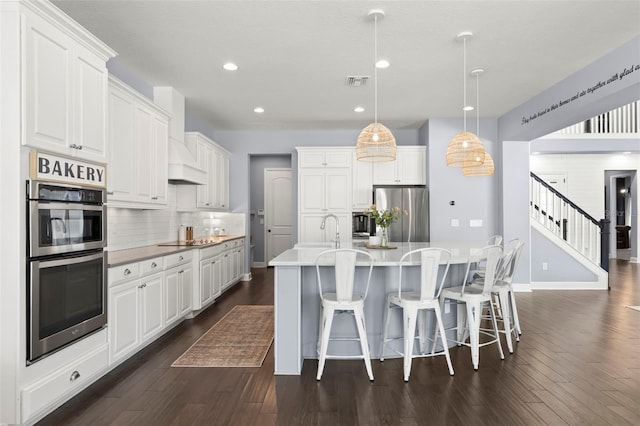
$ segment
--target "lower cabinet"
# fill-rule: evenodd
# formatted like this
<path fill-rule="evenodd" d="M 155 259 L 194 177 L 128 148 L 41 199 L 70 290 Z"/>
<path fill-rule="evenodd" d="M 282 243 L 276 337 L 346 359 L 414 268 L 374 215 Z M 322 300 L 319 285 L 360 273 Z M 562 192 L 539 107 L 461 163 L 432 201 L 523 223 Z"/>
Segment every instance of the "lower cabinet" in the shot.
<path fill-rule="evenodd" d="M 111 364 L 120 362 L 155 339 L 192 311 L 192 290 L 193 282 L 192 251 L 183 252 L 124 265 L 109 269 L 108 313 L 109 319 L 109 359 Z"/>
<path fill-rule="evenodd" d="M 109 309 L 110 351 L 110 360 L 112 364 L 154 338 L 164 328 L 163 307 L 163 273 L 157 273 L 150 276 L 128 282 L 109 290 L 110 294 Z"/>
<path fill-rule="evenodd" d="M 203 309 L 213 302 L 222 292 L 230 288 L 239 281 L 240 281 L 244 272 L 244 238 L 231 240 L 215 246 L 203 248 L 197 250 L 199 258 L 198 267 L 198 276 L 193 280 L 194 284 L 193 297 L 193 310 L 196 311 Z"/>
<path fill-rule="evenodd" d="M 165 326 L 168 326 L 183 317 L 191 311 L 192 307 L 192 292 L 193 270 L 190 264 L 188 265 L 178 266 L 165 271 L 165 282 L 164 284 L 165 292 L 164 296 L 165 306 L 164 316 Z"/>

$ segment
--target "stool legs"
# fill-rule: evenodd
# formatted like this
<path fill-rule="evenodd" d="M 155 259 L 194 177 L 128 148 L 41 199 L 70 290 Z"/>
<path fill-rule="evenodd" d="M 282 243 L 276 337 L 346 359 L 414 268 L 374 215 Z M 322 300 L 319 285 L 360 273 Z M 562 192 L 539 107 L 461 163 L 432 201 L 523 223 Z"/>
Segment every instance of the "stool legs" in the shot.
<path fill-rule="evenodd" d="M 451 361 L 443 323 L 440 308 L 437 304 L 434 309 L 436 317 L 437 325 L 437 329 L 439 332 L 442 344 L 446 359 L 450 375 L 453 376 L 454 372 Z M 432 354 L 434 350 L 432 347 Z M 435 344 L 435 338 L 434 340 L 434 346 Z"/>
<path fill-rule="evenodd" d="M 362 306 L 357 306 L 353 308 L 360 339 L 361 348 L 368 376 L 370 381 L 374 381 L 371 364 L 368 341 L 364 319 L 364 311 Z"/>
<path fill-rule="evenodd" d="M 327 350 L 331 328 L 333 320 L 334 313 L 334 309 L 330 307 L 322 308 L 322 316 L 321 321 L 322 323 L 320 327 L 322 334 L 320 344 L 320 352 L 317 375 L 316 379 L 320 380 L 325 366 Z"/>
<path fill-rule="evenodd" d="M 328 346 L 330 338 L 331 328 L 335 312 L 335 308 L 331 306 L 322 307 L 322 313 L 321 322 L 319 329 L 321 332 L 319 347 L 319 355 L 318 368 L 316 380 L 320 380 L 322 376 L 326 361 Z M 374 381 L 372 370 L 370 355 L 366 330 L 364 319 L 364 311 L 362 306 L 356 306 L 352 308 L 358 331 L 361 348 L 369 380 Z"/>
<path fill-rule="evenodd" d="M 403 310 L 404 338 L 404 381 L 408 382 L 410 373 L 413 351 L 413 347 L 415 338 L 415 334 L 417 315 L 417 309 L 410 307 L 404 307 Z"/>
<path fill-rule="evenodd" d="M 504 327 L 505 335 L 506 340 L 509 353 L 513 354 L 513 346 L 511 332 L 511 318 L 509 294 L 507 289 L 501 290 L 498 293 L 500 309 L 501 309 L 501 315 Z"/>

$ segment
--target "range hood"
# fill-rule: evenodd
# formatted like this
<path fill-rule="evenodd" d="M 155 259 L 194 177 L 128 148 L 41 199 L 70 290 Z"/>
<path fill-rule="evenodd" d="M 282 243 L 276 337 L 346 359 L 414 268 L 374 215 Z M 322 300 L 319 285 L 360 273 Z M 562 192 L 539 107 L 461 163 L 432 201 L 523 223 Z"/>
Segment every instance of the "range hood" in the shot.
<path fill-rule="evenodd" d="M 185 98 L 172 87 L 154 87 L 154 102 L 171 114 L 169 126 L 168 169 L 168 179 L 170 183 L 177 184 L 205 184 L 207 179 L 207 173 L 199 167 L 192 153 L 189 151 L 184 142 L 185 123 Z"/>

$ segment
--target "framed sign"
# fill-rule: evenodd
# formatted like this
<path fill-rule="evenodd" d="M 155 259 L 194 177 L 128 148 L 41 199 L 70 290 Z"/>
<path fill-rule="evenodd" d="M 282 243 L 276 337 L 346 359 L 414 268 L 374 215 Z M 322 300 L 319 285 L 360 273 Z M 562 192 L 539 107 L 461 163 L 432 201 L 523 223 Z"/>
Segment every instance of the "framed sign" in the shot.
<path fill-rule="evenodd" d="M 45 153 L 35 150 L 31 150 L 30 155 L 30 178 L 35 179 L 53 181 L 74 184 L 80 184 L 85 186 L 106 187 L 106 165 L 100 164 L 90 163 L 86 161 L 54 154 Z"/>

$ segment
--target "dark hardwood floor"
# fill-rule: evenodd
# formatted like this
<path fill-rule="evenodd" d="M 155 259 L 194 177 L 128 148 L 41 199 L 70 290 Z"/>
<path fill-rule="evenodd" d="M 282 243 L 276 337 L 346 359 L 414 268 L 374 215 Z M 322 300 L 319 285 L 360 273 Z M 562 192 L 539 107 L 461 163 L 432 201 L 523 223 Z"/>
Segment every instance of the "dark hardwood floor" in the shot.
<path fill-rule="evenodd" d="M 272 349 L 261 368 L 171 368 L 170 364 L 202 334 L 236 304 L 271 304 L 273 299 L 273 270 L 253 269 L 253 282 L 239 284 L 208 310 L 192 320 L 186 321 L 41 421 L 41 425 L 100 425 L 115 424 L 150 425 L 277 425 L 488 424 L 492 425 L 543 424 L 609 424 L 613 425 L 640 424 L 640 312 L 624 307 L 640 304 L 640 265 L 612 260 L 610 277 L 611 291 L 539 291 L 516 294 L 523 334 L 512 355 L 505 353 L 505 361 L 500 361 L 494 344 L 481 349 L 479 371 L 473 372 L 468 347 L 453 348 L 451 355 L 456 376 L 450 377 L 443 357 L 414 359 L 409 384 L 402 381 L 402 360 L 373 361 L 375 382 L 369 383 L 362 361 L 328 360 L 321 382 L 315 380 L 317 362 L 305 360 L 302 376 L 274 376 Z"/>

